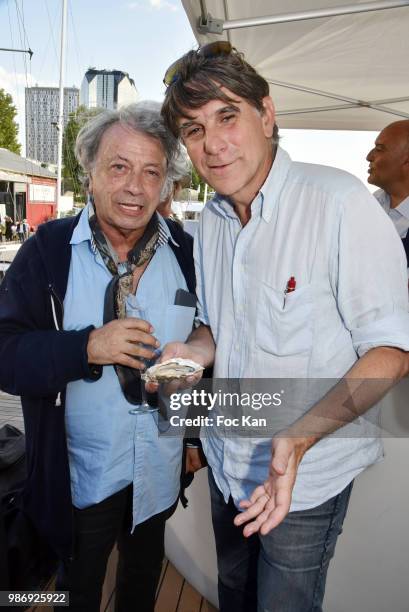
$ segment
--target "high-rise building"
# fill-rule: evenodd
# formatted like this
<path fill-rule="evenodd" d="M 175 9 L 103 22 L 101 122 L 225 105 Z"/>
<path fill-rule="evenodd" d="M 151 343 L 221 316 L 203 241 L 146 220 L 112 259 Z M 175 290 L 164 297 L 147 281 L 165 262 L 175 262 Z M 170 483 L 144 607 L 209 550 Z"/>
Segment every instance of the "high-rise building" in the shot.
<path fill-rule="evenodd" d="M 89 68 L 85 74 L 81 85 L 80 100 L 81 104 L 89 108 L 105 108 L 113 110 L 123 105 L 138 101 L 138 93 L 133 80 L 129 76 L 129 74 L 118 70 L 98 70 L 95 68 Z"/>
<path fill-rule="evenodd" d="M 51 87 L 36 87 L 25 88 L 26 147 L 26 157 L 46 163 L 57 163 L 58 139 L 59 89 Z M 74 88 L 64 88 L 64 128 L 69 120 L 69 114 L 77 109 L 79 104 L 79 89 Z"/>

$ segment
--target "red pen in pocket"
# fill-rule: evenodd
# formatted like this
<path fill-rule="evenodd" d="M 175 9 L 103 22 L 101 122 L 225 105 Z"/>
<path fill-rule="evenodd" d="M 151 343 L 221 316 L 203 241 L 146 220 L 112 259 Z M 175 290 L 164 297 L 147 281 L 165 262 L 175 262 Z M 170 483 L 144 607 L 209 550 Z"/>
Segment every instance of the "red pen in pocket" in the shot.
<path fill-rule="evenodd" d="M 287 282 L 286 288 L 284 294 L 284 302 L 283 307 L 285 307 L 286 299 L 287 294 L 292 292 L 295 291 L 296 285 L 296 281 L 294 276 L 291 276 Z"/>

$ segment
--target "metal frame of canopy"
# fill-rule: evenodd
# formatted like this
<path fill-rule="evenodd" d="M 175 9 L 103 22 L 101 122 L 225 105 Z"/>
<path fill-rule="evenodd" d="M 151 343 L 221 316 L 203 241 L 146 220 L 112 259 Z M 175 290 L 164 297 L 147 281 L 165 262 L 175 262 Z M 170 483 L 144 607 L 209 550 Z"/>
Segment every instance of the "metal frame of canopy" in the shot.
<path fill-rule="evenodd" d="M 301 116 L 305 116 L 304 124 L 309 120 L 313 123 L 312 127 L 321 127 L 329 129 L 338 129 L 340 125 L 332 125 L 335 121 L 332 111 L 350 111 L 354 109 L 369 109 L 383 113 L 376 118 L 371 117 L 369 121 L 370 125 L 359 127 L 357 119 L 346 127 L 350 129 L 376 129 L 383 127 L 381 122 L 386 114 L 402 118 L 409 118 L 409 107 L 404 109 L 400 107 L 393 108 L 389 105 L 401 105 L 409 101 L 409 96 L 401 95 L 376 99 L 372 96 L 364 99 L 360 97 L 346 96 L 339 93 L 315 87 L 309 87 L 304 84 L 288 82 L 274 78 L 262 72 L 269 84 L 281 90 L 287 90 L 338 102 L 342 104 L 326 104 L 316 105 L 310 102 L 310 106 L 297 105 L 287 108 L 285 106 L 278 109 L 277 116 L 283 118 L 279 126 L 286 127 L 306 127 L 306 125 L 297 125 Z M 226 34 L 231 43 L 231 32 L 247 28 L 293 23 L 326 18 L 331 18 L 348 15 L 386 11 L 398 8 L 409 8 L 409 0 L 386 0 L 345 5 L 284 13 L 267 16 L 255 16 L 237 19 L 224 19 L 216 18 L 208 11 L 206 0 L 200 0 L 193 2 L 186 0 L 182 0 L 197 39 L 201 42 L 205 40 L 214 40 Z M 220 6 L 227 17 L 229 13 L 229 0 L 213 1 L 213 8 Z M 240 50 L 249 51 L 245 47 L 239 46 Z M 327 125 L 316 125 L 317 121 L 323 123 Z M 324 115 L 325 120 L 318 119 Z"/>
<path fill-rule="evenodd" d="M 221 34 L 227 30 L 266 25 L 327 17 L 331 17 L 350 14 L 383 10 L 407 6 L 409 6 L 409 0 L 388 0 L 377 2 L 371 2 L 360 4 L 340 6 L 333 8 L 318 9 L 284 14 L 243 19 L 231 20 L 223 20 L 213 18 L 206 8 L 206 0 L 200 0 L 201 10 L 201 15 L 198 22 L 198 31 L 205 34 L 210 33 Z"/>

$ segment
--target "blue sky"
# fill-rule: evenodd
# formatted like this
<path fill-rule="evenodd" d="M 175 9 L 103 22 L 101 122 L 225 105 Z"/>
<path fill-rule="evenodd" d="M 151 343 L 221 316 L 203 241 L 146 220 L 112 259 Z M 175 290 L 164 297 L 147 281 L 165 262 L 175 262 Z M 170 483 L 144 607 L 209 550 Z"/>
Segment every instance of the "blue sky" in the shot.
<path fill-rule="evenodd" d="M 162 81 L 165 70 L 174 60 L 195 45 L 195 39 L 180 0 L 69 0 L 65 86 L 80 86 L 85 70 L 91 66 L 101 69 L 119 69 L 127 72 L 134 81 L 142 99 L 162 100 L 164 87 Z M 25 48 L 29 45 L 34 53 L 31 63 L 24 54 L 0 52 L 0 86 L 12 95 L 19 112 L 20 130 L 20 141 L 24 140 L 24 89 L 26 85 L 58 85 L 61 17 L 61 0 L 0 0 L 0 22 L 2 26 L 2 47 Z M 365 181 L 367 166 L 365 157 L 376 135 L 372 132 L 333 132 L 297 130 L 283 130 L 282 144 L 295 159 L 338 166 L 355 174 Z"/>
<path fill-rule="evenodd" d="M 68 28 L 66 78 L 68 84 L 80 85 L 85 70 L 90 66 L 122 69 L 133 77 L 143 97 L 160 98 L 163 90 L 161 76 L 170 62 L 194 45 L 194 37 L 179 0 L 68 0 Z M 28 71 L 39 84 L 58 84 L 59 74 L 59 41 L 61 18 L 61 4 L 59 0 L 0 0 L 0 17 L 2 25 L 2 46 L 25 46 L 24 34 L 20 35 L 16 3 L 24 17 L 24 23 L 28 42 L 34 52 L 32 60 L 27 66 Z M 24 57 L 15 54 L 1 52 L 0 65 L 11 73 L 16 69 L 21 74 L 25 73 Z"/>

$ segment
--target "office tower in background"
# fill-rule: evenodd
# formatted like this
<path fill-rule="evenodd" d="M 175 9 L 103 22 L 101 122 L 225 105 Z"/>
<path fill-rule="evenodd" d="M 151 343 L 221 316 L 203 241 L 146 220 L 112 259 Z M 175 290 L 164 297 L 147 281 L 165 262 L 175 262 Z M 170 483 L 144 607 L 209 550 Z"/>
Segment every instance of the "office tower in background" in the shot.
<path fill-rule="evenodd" d="M 133 80 L 129 77 L 128 73 L 117 70 L 98 70 L 95 68 L 89 68 L 85 74 L 82 82 L 80 96 L 80 103 L 88 108 L 105 108 L 113 110 L 123 105 L 138 101 L 138 93 Z"/>
<path fill-rule="evenodd" d="M 26 131 L 26 157 L 45 163 L 57 164 L 58 135 L 59 89 L 52 87 L 36 87 L 25 88 L 25 109 Z M 69 120 L 69 114 L 77 109 L 79 104 L 79 90 L 75 87 L 71 88 L 64 88 L 64 128 Z"/>

